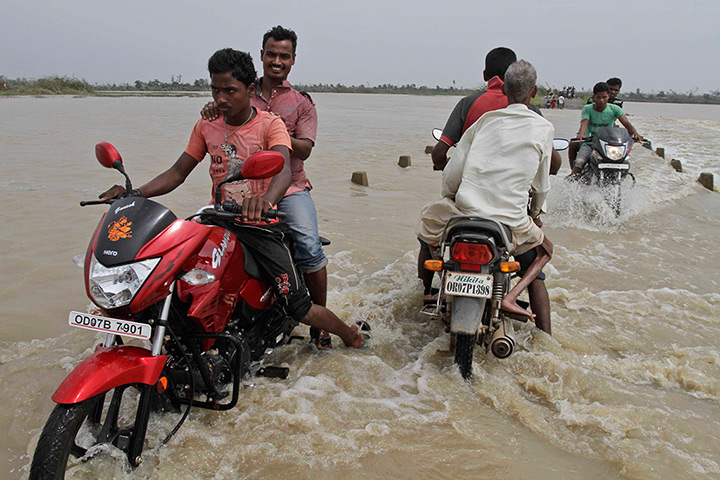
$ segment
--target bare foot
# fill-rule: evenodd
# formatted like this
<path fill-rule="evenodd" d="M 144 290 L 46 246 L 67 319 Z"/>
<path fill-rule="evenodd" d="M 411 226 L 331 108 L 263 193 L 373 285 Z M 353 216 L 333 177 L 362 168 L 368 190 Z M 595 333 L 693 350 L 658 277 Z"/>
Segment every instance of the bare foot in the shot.
<path fill-rule="evenodd" d="M 522 308 L 513 301 L 507 298 L 504 298 L 501 303 L 501 308 L 502 310 L 510 313 L 527 317 L 534 322 L 535 320 L 535 315 L 526 310 Z"/>
<path fill-rule="evenodd" d="M 344 344 L 349 347 L 358 349 L 362 348 L 365 344 L 365 337 L 360 331 L 360 325 L 353 325 L 350 327 L 353 332 L 353 334 L 349 341 L 343 340 Z"/>

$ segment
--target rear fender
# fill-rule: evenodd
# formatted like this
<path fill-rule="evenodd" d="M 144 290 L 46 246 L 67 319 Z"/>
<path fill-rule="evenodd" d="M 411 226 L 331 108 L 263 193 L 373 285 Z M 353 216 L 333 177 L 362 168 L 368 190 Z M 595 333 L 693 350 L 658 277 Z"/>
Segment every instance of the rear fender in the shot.
<path fill-rule="evenodd" d="M 72 404 L 80 402 L 106 391 L 124 384 L 141 383 L 151 385 L 156 383 L 165 364 L 167 359 L 166 355 L 152 356 L 150 351 L 144 348 L 132 346 L 119 346 L 107 347 L 99 346 L 92 355 L 83 360 L 65 379 L 52 396 L 52 400 L 61 404 Z"/>
<path fill-rule="evenodd" d="M 487 299 L 471 297 L 455 296 L 452 302 L 452 311 L 450 327 L 451 333 L 462 334 L 474 334 L 478 331 L 482 318 Z"/>

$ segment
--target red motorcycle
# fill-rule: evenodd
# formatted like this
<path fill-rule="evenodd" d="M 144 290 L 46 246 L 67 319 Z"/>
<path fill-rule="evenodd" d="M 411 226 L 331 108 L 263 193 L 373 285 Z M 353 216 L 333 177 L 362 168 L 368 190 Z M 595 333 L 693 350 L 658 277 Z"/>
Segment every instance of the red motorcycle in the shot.
<path fill-rule="evenodd" d="M 177 432 L 193 406 L 216 410 L 228 410 L 237 404 L 242 379 L 250 373 L 286 378 L 287 369 L 262 365 L 261 360 L 275 347 L 289 342 L 296 322 L 284 313 L 271 286 L 260 279 L 258 267 L 232 232 L 240 217 L 240 207 L 233 201 L 221 202 L 221 186 L 229 182 L 272 177 L 283 168 L 283 156 L 277 152 L 263 151 L 250 156 L 239 171 L 217 186 L 214 203 L 193 216 L 194 221 L 178 219 L 169 209 L 147 198 L 129 196 L 104 202 L 90 201 L 80 205 L 112 203 L 96 228 L 84 258 L 84 275 L 87 295 L 99 309 L 98 313 L 70 312 L 69 325 L 106 334 L 104 342 L 68 375 L 51 398 L 57 403 L 46 424 L 37 445 L 31 467 L 30 479 L 62 478 L 73 462 L 88 461 L 109 444 L 122 451 L 133 468 L 141 463 L 150 411 L 185 411 L 177 426 L 161 444 L 165 443 Z M 126 190 L 133 191 L 118 151 L 107 142 L 96 145 L 96 156 L 103 166 L 119 170 L 126 177 Z M 122 337 L 151 341 L 151 348 L 123 344 Z M 272 210 L 267 217 L 278 216 Z"/>

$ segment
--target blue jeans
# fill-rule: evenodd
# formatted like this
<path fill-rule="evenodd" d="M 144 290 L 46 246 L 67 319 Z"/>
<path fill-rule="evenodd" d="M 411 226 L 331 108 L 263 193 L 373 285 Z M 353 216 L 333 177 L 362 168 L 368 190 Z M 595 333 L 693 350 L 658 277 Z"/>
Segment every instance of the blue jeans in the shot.
<path fill-rule="evenodd" d="M 328 263 L 320 242 L 316 210 L 314 203 L 308 190 L 303 190 L 284 197 L 277 205 L 278 209 L 287 215 L 286 222 L 292 233 L 293 239 L 293 256 L 301 270 L 305 273 L 314 273 L 324 268 Z"/>

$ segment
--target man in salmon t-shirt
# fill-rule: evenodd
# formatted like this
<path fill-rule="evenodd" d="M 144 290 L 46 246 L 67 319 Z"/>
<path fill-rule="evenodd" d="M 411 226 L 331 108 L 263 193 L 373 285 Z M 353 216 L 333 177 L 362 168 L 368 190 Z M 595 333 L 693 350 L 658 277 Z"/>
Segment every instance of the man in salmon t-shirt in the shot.
<path fill-rule="evenodd" d="M 267 31 L 263 36 L 260 57 L 263 67 L 263 76 L 255 81 L 255 93 L 249 102 L 259 110 L 270 112 L 281 117 L 290 135 L 292 153 L 290 158 L 291 172 L 291 185 L 276 207 L 286 215 L 285 221 L 292 233 L 293 241 L 293 254 L 296 264 L 302 272 L 313 303 L 325 306 L 327 298 L 327 261 L 319 234 L 316 208 L 310 192 L 313 188 L 304 169 L 305 163 L 310 156 L 315 144 L 318 120 L 315 105 L 309 94 L 295 90 L 287 79 L 296 61 L 297 35 L 294 31 L 278 25 Z M 310 334 L 312 343 L 319 349 L 331 348 L 330 336 L 311 327 Z M 214 102 L 209 102 L 201 111 L 202 118 L 212 121 L 220 117 Z"/>
<path fill-rule="evenodd" d="M 290 137 L 282 120 L 277 116 L 258 110 L 250 105 L 250 99 L 254 93 L 255 70 L 249 54 L 227 48 L 214 53 L 208 63 L 213 97 L 223 118 L 223 122 L 211 122 L 201 119 L 195 125 L 188 146 L 172 167 L 130 194 L 147 198 L 167 193 L 180 186 L 191 172 L 208 154 L 210 158 L 209 172 L 213 182 L 213 194 L 217 184 L 238 168 L 249 155 L 261 150 L 273 150 L 281 153 L 286 158 L 283 170 L 270 179 L 234 183 L 224 187 L 224 196 L 242 203 L 242 217 L 245 222 L 232 231 L 256 259 L 263 278 L 274 286 L 289 315 L 295 320 L 338 335 L 346 345 L 358 348 L 364 346 L 364 338 L 357 326 L 350 327 L 325 307 L 313 304 L 295 269 L 290 251 L 284 241 L 287 235 L 284 224 L 266 224 L 262 220 L 265 213 L 282 199 L 290 184 Z M 101 195 L 101 200 L 114 198 L 125 192 L 124 187 L 116 185 Z"/>

